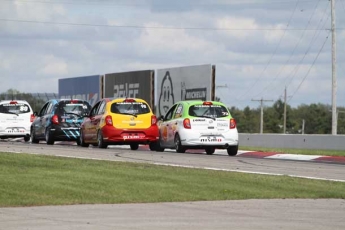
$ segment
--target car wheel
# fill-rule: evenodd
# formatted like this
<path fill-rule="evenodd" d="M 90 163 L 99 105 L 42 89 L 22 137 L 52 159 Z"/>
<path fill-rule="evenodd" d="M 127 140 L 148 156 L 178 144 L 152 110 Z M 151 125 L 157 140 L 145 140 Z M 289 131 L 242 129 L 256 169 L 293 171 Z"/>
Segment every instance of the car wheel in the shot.
<path fill-rule="evenodd" d="M 24 137 L 24 141 L 27 142 L 31 140 L 29 139 L 31 139 L 29 135 L 28 135 Z"/>
<path fill-rule="evenodd" d="M 45 136 L 45 138 L 47 145 L 54 145 L 54 140 L 52 135 L 51 134 L 50 130 L 48 129 L 46 129 Z"/>
<path fill-rule="evenodd" d="M 152 151 L 156 151 L 158 143 L 158 140 L 157 142 L 153 142 L 149 143 L 149 149 Z"/>
<path fill-rule="evenodd" d="M 215 151 L 215 148 L 206 148 L 205 150 L 207 155 L 213 155 Z"/>
<path fill-rule="evenodd" d="M 186 149 L 181 145 L 181 141 L 179 135 L 180 134 L 176 134 L 175 136 L 175 140 L 174 140 L 176 152 L 181 153 L 185 153 Z"/>
<path fill-rule="evenodd" d="M 227 152 L 229 156 L 236 156 L 238 151 L 238 145 L 236 146 L 231 146 L 227 148 Z"/>
<path fill-rule="evenodd" d="M 136 144 L 130 144 L 131 151 L 132 150 L 137 150 L 139 148 L 139 144 L 135 143 Z"/>
<path fill-rule="evenodd" d="M 165 148 L 164 149 L 161 145 L 161 142 L 160 137 L 159 139 L 156 143 L 156 151 L 159 152 L 164 152 Z"/>
<path fill-rule="evenodd" d="M 32 127 L 30 136 L 31 140 L 31 144 L 32 143 L 36 144 L 39 143 L 39 140 L 37 139 L 36 138 L 34 129 Z"/>
<path fill-rule="evenodd" d="M 85 142 L 84 138 L 83 133 L 81 128 L 80 133 L 79 141 L 77 140 L 77 144 L 81 146 L 83 147 L 87 147 L 90 145 L 86 143 Z M 78 143 L 79 142 L 79 144 Z"/>
<path fill-rule="evenodd" d="M 106 149 L 108 145 L 105 143 L 103 138 L 101 130 L 99 130 L 97 135 L 98 147 L 104 149 L 105 147 Z"/>

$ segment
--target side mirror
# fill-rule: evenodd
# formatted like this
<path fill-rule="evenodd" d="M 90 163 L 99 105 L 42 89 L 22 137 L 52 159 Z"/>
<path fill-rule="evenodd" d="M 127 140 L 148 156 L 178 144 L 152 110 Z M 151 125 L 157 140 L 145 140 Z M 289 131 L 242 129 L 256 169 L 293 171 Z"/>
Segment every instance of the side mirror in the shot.
<path fill-rule="evenodd" d="M 38 112 L 35 111 L 33 114 L 36 118 L 38 116 Z"/>

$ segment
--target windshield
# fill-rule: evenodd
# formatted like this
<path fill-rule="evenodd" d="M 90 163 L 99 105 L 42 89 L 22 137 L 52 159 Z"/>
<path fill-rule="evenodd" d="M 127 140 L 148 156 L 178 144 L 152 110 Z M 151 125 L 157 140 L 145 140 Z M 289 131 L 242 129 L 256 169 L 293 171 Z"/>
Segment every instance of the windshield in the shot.
<path fill-rule="evenodd" d="M 123 114 L 143 114 L 150 113 L 150 109 L 148 105 L 146 103 L 140 102 L 119 102 L 117 103 L 113 103 L 111 106 L 111 111 L 112 113 Z"/>
<path fill-rule="evenodd" d="M 5 104 L 0 104 L 0 113 L 15 114 L 23 114 L 31 112 L 30 108 L 27 104 L 21 103 L 7 103 Z"/>
<path fill-rule="evenodd" d="M 214 118 L 227 117 L 229 114 L 229 112 L 226 107 L 225 107 L 221 105 L 206 105 L 200 104 L 198 105 L 194 105 L 190 107 L 188 112 L 190 116 L 199 117 L 207 117 Z"/>
<path fill-rule="evenodd" d="M 60 115 L 67 114 L 74 114 L 80 116 L 84 116 L 88 115 L 91 109 L 91 107 L 87 102 L 83 101 L 63 101 L 58 104 L 58 105 L 56 114 Z"/>

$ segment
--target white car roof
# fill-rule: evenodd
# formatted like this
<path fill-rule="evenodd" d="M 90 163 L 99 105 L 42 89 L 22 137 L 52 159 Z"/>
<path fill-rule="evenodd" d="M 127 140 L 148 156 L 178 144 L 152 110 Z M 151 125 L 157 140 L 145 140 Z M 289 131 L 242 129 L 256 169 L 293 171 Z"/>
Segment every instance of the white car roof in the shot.
<path fill-rule="evenodd" d="M 30 104 L 25 100 L 2 100 L 1 99 L 0 104 L 6 104 L 11 102 L 12 101 L 16 101 L 17 103 L 21 103 Z"/>

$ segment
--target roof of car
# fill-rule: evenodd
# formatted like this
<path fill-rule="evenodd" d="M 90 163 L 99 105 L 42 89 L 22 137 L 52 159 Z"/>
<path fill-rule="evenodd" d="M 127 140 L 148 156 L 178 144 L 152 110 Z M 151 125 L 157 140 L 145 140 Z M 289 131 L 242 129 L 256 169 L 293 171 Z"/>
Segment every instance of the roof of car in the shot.
<path fill-rule="evenodd" d="M 201 104 L 205 102 L 213 102 L 211 103 L 217 105 L 221 105 L 225 106 L 222 102 L 216 101 L 211 101 L 195 100 L 184 100 L 186 101 L 181 101 L 177 103 L 185 103 L 189 105 Z"/>
<path fill-rule="evenodd" d="M 30 104 L 25 100 L 2 100 L 1 99 L 0 104 L 6 104 L 14 101 L 18 103 L 25 103 Z"/>
<path fill-rule="evenodd" d="M 121 102 L 127 100 L 135 100 L 137 102 L 147 102 L 143 99 L 139 98 L 116 98 L 111 101 L 117 102 Z"/>

